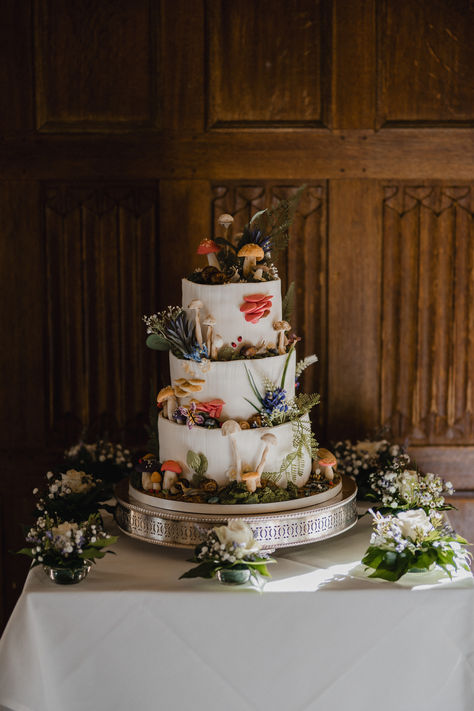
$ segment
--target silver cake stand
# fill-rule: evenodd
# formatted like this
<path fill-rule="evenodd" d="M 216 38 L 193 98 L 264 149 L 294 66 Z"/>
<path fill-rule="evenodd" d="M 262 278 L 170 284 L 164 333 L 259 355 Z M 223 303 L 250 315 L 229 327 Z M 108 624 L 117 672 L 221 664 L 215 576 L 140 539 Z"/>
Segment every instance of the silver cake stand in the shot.
<path fill-rule="evenodd" d="M 202 541 L 208 530 L 217 525 L 225 524 L 232 519 L 244 520 L 251 526 L 255 539 L 261 543 L 262 549 L 270 551 L 281 548 L 320 541 L 340 534 L 351 528 L 357 522 L 356 501 L 357 488 L 355 482 L 348 477 L 343 476 L 343 488 L 334 498 L 317 505 L 278 512 L 255 515 L 227 515 L 174 512 L 138 503 L 129 495 L 128 480 L 121 482 L 116 488 L 117 505 L 116 510 L 116 520 L 121 530 L 129 536 L 158 545 L 186 548 L 193 548 Z"/>

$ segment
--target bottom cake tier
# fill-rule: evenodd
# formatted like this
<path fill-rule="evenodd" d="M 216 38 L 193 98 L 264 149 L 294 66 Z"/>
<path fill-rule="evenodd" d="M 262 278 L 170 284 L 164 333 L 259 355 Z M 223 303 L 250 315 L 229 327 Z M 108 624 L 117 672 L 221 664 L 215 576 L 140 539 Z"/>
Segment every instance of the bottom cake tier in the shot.
<path fill-rule="evenodd" d="M 208 429 L 201 427 L 194 427 L 190 429 L 185 425 L 175 423 L 159 415 L 158 427 L 161 461 L 172 460 L 179 463 L 185 476 L 190 479 L 194 473 L 187 465 L 189 451 L 202 454 L 207 458 L 206 476 L 216 481 L 218 485 L 223 485 L 236 477 L 236 469 L 243 471 L 255 471 L 265 450 L 266 454 L 264 472 L 271 475 L 276 484 L 284 489 L 290 480 L 300 488 L 308 481 L 311 471 L 311 461 L 309 439 L 311 424 L 307 415 L 293 421 L 269 428 L 259 428 L 240 430 L 234 434 L 223 435 L 225 429 Z M 297 451 L 297 455 L 285 471 L 281 471 L 285 458 Z M 269 447 L 267 434 L 275 435 Z"/>

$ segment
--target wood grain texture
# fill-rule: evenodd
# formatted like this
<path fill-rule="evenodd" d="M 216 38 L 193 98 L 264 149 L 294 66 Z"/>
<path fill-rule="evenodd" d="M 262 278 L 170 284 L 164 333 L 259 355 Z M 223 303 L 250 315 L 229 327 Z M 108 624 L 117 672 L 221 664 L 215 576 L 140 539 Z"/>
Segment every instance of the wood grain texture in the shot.
<path fill-rule="evenodd" d="M 322 58 L 328 55 L 323 51 L 327 30 L 324 21 L 323 0 L 293 0 L 290 7 L 285 0 L 234 0 L 230 3 L 223 0 L 208 0 L 206 7 L 208 50 L 208 124 L 210 128 L 237 127 L 269 127 L 277 125 L 309 126 L 322 124 L 324 118 L 323 95 Z"/>
<path fill-rule="evenodd" d="M 4 0 L 1 5 L 0 40 L 0 90 L 2 98 L 0 102 L 0 133 L 2 137 L 28 132 L 33 129 L 34 102 L 32 92 L 24 88 L 31 87 L 33 82 L 32 35 L 32 6 L 30 1 L 19 2 L 15 0 Z"/>
<path fill-rule="evenodd" d="M 0 422 L 0 449 L 23 445 L 36 446 L 44 442 L 44 408 L 45 404 L 44 379 L 44 315 L 43 308 L 44 280 L 44 259 L 38 219 L 39 213 L 39 192 L 37 184 L 26 181 L 21 182 L 1 181 L 0 186 L 0 221 L 2 225 L 2 236 L 0 240 L 0 321 L 3 333 L 0 351 Z"/>
<path fill-rule="evenodd" d="M 109 416 L 112 428 L 116 430 L 147 410 L 150 395 L 151 355 L 144 345 L 145 333 L 142 316 L 153 311 L 157 300 L 157 276 L 159 268 L 158 232 L 158 191 L 156 186 L 88 187 L 47 186 L 44 193 L 43 204 L 46 252 L 48 357 L 47 380 L 45 390 L 48 394 L 48 425 L 53 434 L 60 437 L 66 420 L 76 421 L 80 431 L 105 413 Z"/>
<path fill-rule="evenodd" d="M 378 125 L 410 123 L 449 125 L 454 124 L 474 125 L 474 83 L 472 69 L 474 62 L 474 8 L 470 0 L 417 2 L 409 0 L 383 0 L 378 5 L 379 11 L 377 32 L 378 38 L 378 55 L 377 62 L 379 75 L 378 96 Z"/>
<path fill-rule="evenodd" d="M 331 127 L 339 129 L 356 129 L 365 128 L 370 129 L 375 127 L 376 78 L 376 0 L 353 1 L 341 0 L 333 0 L 333 15 L 332 70 L 331 74 L 332 90 L 332 108 Z"/>
<path fill-rule="evenodd" d="M 62 0 L 47 0 L 35 4 L 35 89 L 37 130 L 54 132 L 121 131 L 155 126 L 157 117 L 157 30 L 154 9 L 157 5 L 150 0 L 134 0 L 133 4 L 126 0 L 77 0 L 73 3 Z"/>
<path fill-rule="evenodd" d="M 160 136 L 151 132 L 145 140 L 139 133 L 128 135 L 106 135 L 98 141 L 96 136 L 42 136 L 20 140 L 11 139 L 0 145 L 0 170 L 16 179 L 30 178 L 41 180 L 102 179 L 125 175 L 135 179 L 222 180 L 223 175 L 230 180 L 264 180 L 274 175 L 279 180 L 301 182 L 322 178 L 340 178 L 419 179 L 421 175 L 434 179 L 471 180 L 474 172 L 474 129 L 390 129 L 377 132 L 364 130 L 331 131 L 325 130 L 267 130 L 264 136 L 257 132 L 214 131 L 204 135 Z"/>
<path fill-rule="evenodd" d="M 192 131 L 202 133 L 205 129 L 205 71 L 204 28 L 205 22 L 204 3 L 199 0 L 175 0 L 161 2 L 160 42 L 161 52 L 161 70 L 159 81 L 162 111 L 161 128 L 169 135 Z M 165 177 L 170 177 L 170 171 Z"/>
<path fill-rule="evenodd" d="M 328 270 L 328 352 L 329 434 L 331 439 L 346 437 L 363 437 L 377 426 L 379 414 L 380 322 L 381 274 L 381 254 L 380 211 L 376 209 L 379 187 L 376 181 L 339 180 L 329 182 L 329 222 L 330 226 Z"/>
<path fill-rule="evenodd" d="M 474 326 L 474 240 L 472 187 L 464 185 L 428 185 L 423 186 L 395 185 L 385 187 L 383 234 L 382 374 L 381 399 L 381 423 L 390 427 L 396 437 L 420 444 L 472 444 L 474 436 L 474 425 L 472 412 L 474 371 L 474 348 L 472 337 Z"/>

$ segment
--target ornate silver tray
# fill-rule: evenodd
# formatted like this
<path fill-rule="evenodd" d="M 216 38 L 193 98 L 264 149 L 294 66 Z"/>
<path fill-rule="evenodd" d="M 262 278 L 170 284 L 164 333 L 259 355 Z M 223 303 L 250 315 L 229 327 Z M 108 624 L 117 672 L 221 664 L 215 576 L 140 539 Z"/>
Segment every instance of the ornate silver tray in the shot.
<path fill-rule="evenodd" d="M 356 501 L 357 488 L 355 482 L 348 477 L 343 476 L 342 490 L 330 500 L 317 505 L 276 513 L 268 513 L 257 515 L 227 515 L 175 512 L 146 505 L 131 498 L 128 489 L 128 479 L 116 486 L 117 505 L 115 516 L 120 529 L 129 536 L 158 545 L 188 548 L 193 548 L 203 539 L 210 528 L 227 522 L 232 519 L 240 519 L 246 521 L 252 528 L 255 539 L 261 543 L 264 550 L 270 550 L 320 541 L 340 534 L 351 528 L 357 522 Z"/>

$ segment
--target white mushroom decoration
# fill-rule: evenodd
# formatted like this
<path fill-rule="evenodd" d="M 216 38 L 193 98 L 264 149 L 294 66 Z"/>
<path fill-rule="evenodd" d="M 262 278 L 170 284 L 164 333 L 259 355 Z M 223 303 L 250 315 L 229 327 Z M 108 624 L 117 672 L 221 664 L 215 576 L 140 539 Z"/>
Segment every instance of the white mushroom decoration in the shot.
<path fill-rule="evenodd" d="M 246 485 L 247 490 L 251 493 L 255 492 L 257 487 L 260 487 L 261 483 L 260 476 L 260 472 L 246 472 L 242 474 L 242 481 L 244 481 Z"/>
<path fill-rule="evenodd" d="M 277 438 L 274 434 L 270 433 L 266 433 L 261 437 L 261 441 L 264 442 L 264 449 L 259 463 L 256 470 L 260 476 L 263 470 L 268 454 L 270 447 L 277 445 Z"/>
<path fill-rule="evenodd" d="M 242 430 L 239 423 L 234 420 L 228 420 L 223 423 L 221 428 L 221 432 L 223 436 L 228 436 L 230 440 L 231 446 L 233 451 L 236 479 L 238 481 L 240 480 L 241 468 L 241 458 L 238 449 L 236 440 L 234 436 Z"/>
<path fill-rule="evenodd" d="M 318 466 L 321 472 L 325 477 L 328 481 L 332 482 L 334 478 L 335 472 L 334 470 L 337 464 L 336 456 L 326 449 L 319 449 L 317 457 L 318 459 Z"/>
<path fill-rule="evenodd" d="M 285 342 L 285 331 L 289 331 L 291 327 L 287 321 L 275 321 L 273 324 L 273 329 L 278 332 L 278 353 L 282 355 L 286 353 Z"/>
<path fill-rule="evenodd" d="M 207 326 L 206 338 L 206 342 L 207 350 L 209 357 L 211 356 L 213 328 L 216 323 L 215 319 L 210 313 L 203 322 L 203 325 Z"/>
<path fill-rule="evenodd" d="M 152 485 L 151 474 L 150 472 L 143 471 L 145 472 L 142 472 L 142 488 L 146 491 L 148 491 L 152 489 Z"/>
<path fill-rule="evenodd" d="M 227 231 L 234 221 L 234 220 L 233 216 L 227 213 L 224 213 L 219 216 L 218 220 L 218 224 L 224 227 L 225 231 L 225 234 L 227 234 Z"/>
<path fill-rule="evenodd" d="M 159 491 L 161 488 L 162 476 L 159 471 L 154 471 L 151 475 L 151 481 L 152 489 L 155 491 Z"/>
<path fill-rule="evenodd" d="M 163 417 L 168 419 L 172 419 L 173 414 L 178 407 L 175 392 L 172 386 L 168 386 L 160 390 L 157 397 L 157 404 L 163 404 Z"/>
<path fill-rule="evenodd" d="M 178 462 L 171 460 L 167 460 L 162 464 L 161 469 L 163 476 L 162 488 L 165 490 L 169 490 L 173 491 L 174 486 L 178 479 L 178 474 L 182 474 L 182 469 Z"/>
<path fill-rule="evenodd" d="M 212 342 L 211 351 L 210 355 L 213 360 L 217 360 L 219 350 L 224 344 L 223 338 L 218 334 L 213 334 Z"/>
<path fill-rule="evenodd" d="M 194 299 L 188 306 L 188 308 L 195 311 L 195 334 L 197 342 L 201 348 L 203 344 L 201 326 L 200 321 L 199 310 L 203 307 L 203 303 L 198 299 Z"/>

